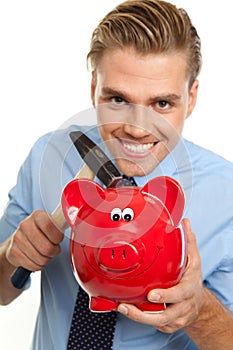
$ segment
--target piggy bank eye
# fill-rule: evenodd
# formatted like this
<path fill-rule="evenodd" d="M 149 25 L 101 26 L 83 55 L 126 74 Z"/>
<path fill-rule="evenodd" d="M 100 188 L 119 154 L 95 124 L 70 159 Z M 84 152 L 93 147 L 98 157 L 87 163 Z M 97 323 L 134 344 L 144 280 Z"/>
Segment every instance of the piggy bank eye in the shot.
<path fill-rule="evenodd" d="M 122 215 L 121 209 L 119 208 L 114 208 L 113 210 L 112 208 L 111 215 L 111 219 L 114 221 L 119 221 L 121 219 Z"/>
<path fill-rule="evenodd" d="M 133 219 L 134 215 L 134 211 L 130 208 L 125 208 L 122 213 L 123 220 L 126 221 L 131 221 Z"/>

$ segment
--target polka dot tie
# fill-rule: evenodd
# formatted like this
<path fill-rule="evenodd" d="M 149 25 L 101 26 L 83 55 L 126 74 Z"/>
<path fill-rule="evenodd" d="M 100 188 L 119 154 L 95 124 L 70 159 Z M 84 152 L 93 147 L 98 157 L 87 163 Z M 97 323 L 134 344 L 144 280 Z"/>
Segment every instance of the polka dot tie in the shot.
<path fill-rule="evenodd" d="M 67 350 L 108 350 L 112 349 L 113 340 L 116 321 L 117 314 L 115 311 L 103 313 L 97 313 L 89 311 L 89 296 L 80 286 L 73 315 L 70 331 L 67 348 Z"/>

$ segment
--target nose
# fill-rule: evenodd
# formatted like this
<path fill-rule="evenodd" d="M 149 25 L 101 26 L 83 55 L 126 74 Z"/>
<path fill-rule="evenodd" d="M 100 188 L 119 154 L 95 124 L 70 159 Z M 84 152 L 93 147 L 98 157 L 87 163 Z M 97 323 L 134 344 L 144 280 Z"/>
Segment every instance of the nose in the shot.
<path fill-rule="evenodd" d="M 120 273 L 133 271 L 135 269 L 142 263 L 145 253 L 145 249 L 143 244 L 139 241 L 131 242 L 131 243 L 124 240 L 115 240 L 111 238 L 107 240 L 98 248 L 96 256 L 97 263 L 101 269 L 111 272 Z"/>
<path fill-rule="evenodd" d="M 135 139 L 141 139 L 147 137 L 149 134 L 148 130 L 144 129 L 141 127 L 135 126 L 137 125 L 126 123 L 128 124 L 124 124 L 124 132 L 128 135 Z"/>
<path fill-rule="evenodd" d="M 150 114 L 147 107 L 142 106 L 138 105 L 132 105 L 130 109 L 127 114 L 123 128 L 125 133 L 133 137 L 134 138 L 143 138 L 150 134 L 152 129 L 152 118 L 150 118 Z"/>
<path fill-rule="evenodd" d="M 103 248 L 99 250 L 98 258 L 99 264 L 100 267 L 105 270 L 118 272 L 129 271 L 134 270 L 137 266 L 139 263 L 140 259 L 140 255 L 137 249 L 132 245 L 128 244 L 125 244 L 111 249 L 109 248 Z"/>

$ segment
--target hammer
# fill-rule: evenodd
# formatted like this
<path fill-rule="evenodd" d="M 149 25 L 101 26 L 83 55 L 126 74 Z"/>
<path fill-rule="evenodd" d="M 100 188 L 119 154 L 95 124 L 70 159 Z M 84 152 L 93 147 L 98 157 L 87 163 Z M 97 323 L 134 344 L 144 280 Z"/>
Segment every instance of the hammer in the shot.
<path fill-rule="evenodd" d="M 74 131 L 70 133 L 70 137 L 74 145 L 81 156 L 85 163 L 74 179 L 80 178 L 84 178 L 93 179 L 95 175 L 98 177 L 107 188 L 112 187 L 128 186 L 137 185 L 133 178 L 129 181 L 128 179 L 121 175 L 117 168 L 115 166 L 102 150 L 99 146 L 98 146 L 89 138 L 85 134 L 80 131 Z M 18 267 L 11 277 L 11 282 L 15 288 L 19 289 L 23 288 L 29 277 L 32 271 L 29 270 L 22 267 Z M 65 218 L 63 213 L 61 204 L 60 202 L 54 211 L 53 211 L 51 215 L 54 222 L 61 231 L 64 231 L 68 226 Z"/>

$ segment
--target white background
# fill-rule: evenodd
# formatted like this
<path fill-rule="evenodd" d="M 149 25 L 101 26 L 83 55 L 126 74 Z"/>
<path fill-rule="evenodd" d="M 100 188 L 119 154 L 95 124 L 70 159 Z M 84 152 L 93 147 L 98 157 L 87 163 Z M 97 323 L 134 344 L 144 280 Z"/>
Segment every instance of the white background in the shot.
<path fill-rule="evenodd" d="M 0 133 L 1 178 L 0 185 L 0 212 L 5 207 L 8 189 L 14 185 L 18 169 L 36 139 L 44 133 L 57 128 L 66 120 L 78 112 L 91 107 L 89 94 L 90 88 L 90 73 L 87 72 L 85 59 L 92 31 L 103 16 L 119 2 L 119 0 L 84 0 L 42 0 L 38 1 L 26 0 L 14 0 L 8 1 L 0 0 L 0 118 L 1 122 Z M 185 8 L 190 15 L 202 39 L 204 63 L 200 79 L 199 99 L 193 115 L 187 120 L 184 135 L 198 143 L 219 153 L 226 158 L 233 161 L 232 117 L 232 91 L 231 84 L 233 76 L 232 23 L 231 1 L 227 0 L 217 1 L 189 0 L 173 0 L 174 3 Z M 0 348 L 6 350 L 28 350 L 39 301 L 39 274 L 34 274 L 32 284 L 32 288 L 11 304 L 0 308 Z"/>

